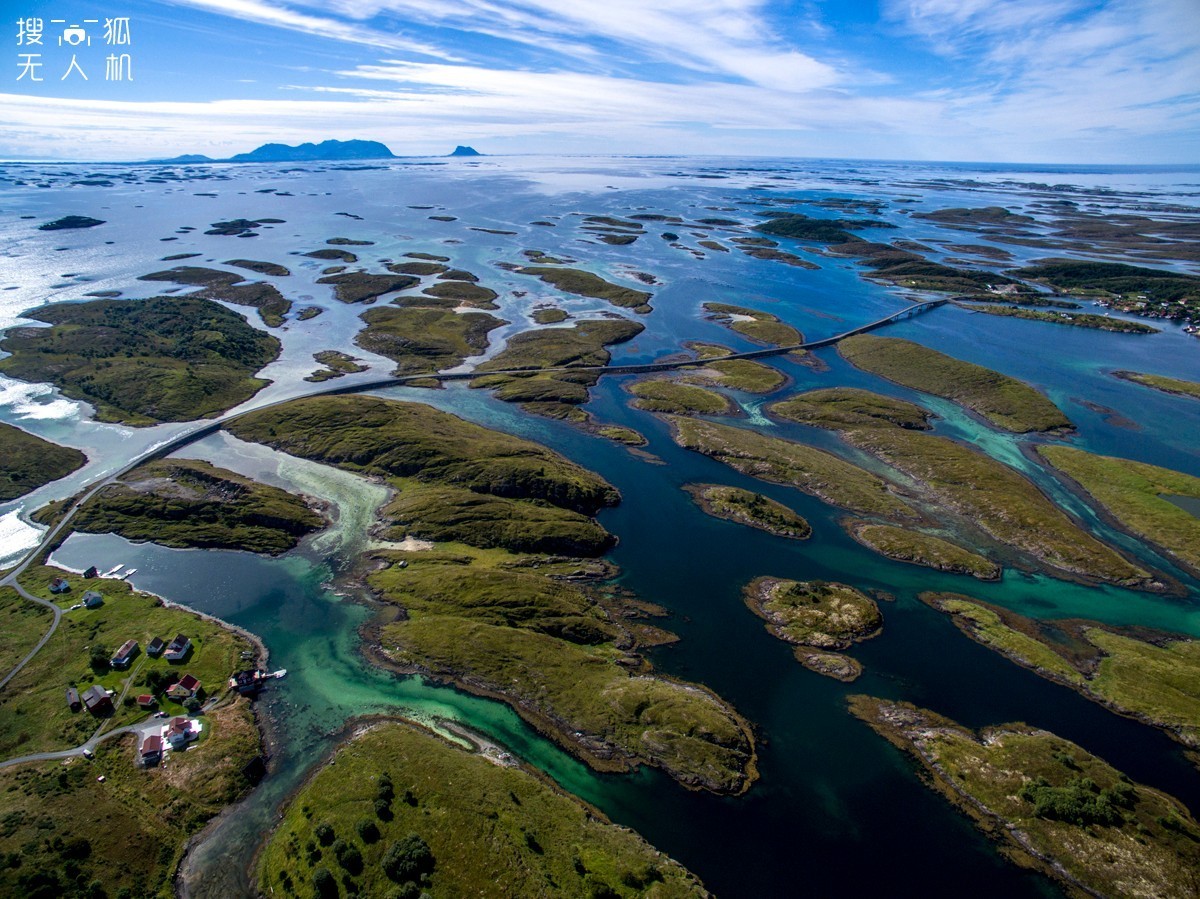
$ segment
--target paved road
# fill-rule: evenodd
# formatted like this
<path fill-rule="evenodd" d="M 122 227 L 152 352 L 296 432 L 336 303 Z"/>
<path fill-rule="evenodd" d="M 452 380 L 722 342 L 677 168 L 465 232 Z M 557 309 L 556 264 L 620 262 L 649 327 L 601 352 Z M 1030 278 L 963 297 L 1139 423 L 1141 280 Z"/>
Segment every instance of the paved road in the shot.
<path fill-rule="evenodd" d="M 50 553 L 80 507 L 102 489 L 114 483 L 139 465 L 168 455 L 219 430 L 238 418 L 298 400 L 317 396 L 359 393 L 433 379 L 442 381 L 467 380 L 478 377 L 478 372 L 455 372 L 392 377 L 316 390 L 224 416 L 202 424 L 136 457 L 119 470 L 97 481 L 63 514 L 58 523 L 49 530 L 37 547 L 33 549 L 0 581 L 0 585 L 11 585 L 25 598 L 51 608 L 54 612 L 54 619 L 48 632 L 31 652 L 0 681 L 0 691 L 32 659 L 57 630 L 62 614 L 56 605 L 32 596 L 19 585 L 17 579 L 31 563 Z M 833 345 L 848 337 L 868 332 L 946 304 L 949 298 L 917 302 L 887 316 L 830 337 L 793 345 L 731 354 L 707 359 L 702 363 L 689 359 L 646 364 L 590 366 L 566 366 L 538 369 L 525 368 L 500 370 L 487 374 L 518 375 L 536 371 L 545 373 L 584 372 L 598 375 L 651 373 L 739 359 L 758 359 Z"/>
<path fill-rule="evenodd" d="M 130 733 L 136 733 L 140 737 L 147 731 L 157 732 L 161 730 L 163 723 L 162 719 L 152 718 L 134 725 L 125 726 L 103 734 L 94 734 L 87 742 L 71 749 L 49 752 L 37 753 L 8 759 L 0 762 L 0 769 L 26 763 L 57 760 L 84 755 L 85 751 L 93 751 L 98 744 L 115 737 Z"/>

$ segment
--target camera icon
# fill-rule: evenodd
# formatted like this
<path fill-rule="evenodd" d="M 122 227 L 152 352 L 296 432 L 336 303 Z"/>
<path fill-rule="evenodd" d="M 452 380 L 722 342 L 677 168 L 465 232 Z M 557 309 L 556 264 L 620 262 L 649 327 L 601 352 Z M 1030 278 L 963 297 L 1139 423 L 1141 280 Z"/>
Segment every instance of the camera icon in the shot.
<path fill-rule="evenodd" d="M 72 25 L 64 30 L 59 43 L 65 43 L 72 46 L 77 46 L 82 43 L 86 42 L 90 43 L 85 29 L 76 25 Z"/>

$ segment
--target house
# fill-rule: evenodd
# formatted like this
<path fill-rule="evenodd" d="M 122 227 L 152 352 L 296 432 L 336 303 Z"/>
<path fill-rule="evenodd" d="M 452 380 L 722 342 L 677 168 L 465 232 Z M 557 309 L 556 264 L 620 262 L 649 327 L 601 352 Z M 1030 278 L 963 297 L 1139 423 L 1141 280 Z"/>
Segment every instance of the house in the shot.
<path fill-rule="evenodd" d="M 185 674 L 179 681 L 168 688 L 167 693 L 172 699 L 183 700 L 192 697 L 199 693 L 201 689 L 201 683 L 197 678 L 190 674 Z"/>
<path fill-rule="evenodd" d="M 94 685 L 83 692 L 82 699 L 88 711 L 94 715 L 108 714 L 114 710 L 112 699 L 104 688 L 98 685 Z"/>
<path fill-rule="evenodd" d="M 256 693 L 263 687 L 263 672 L 259 670 L 245 670 L 236 673 L 229 679 L 229 687 L 242 695 L 251 695 Z"/>
<path fill-rule="evenodd" d="M 157 700 L 152 694 L 143 694 L 138 696 L 136 700 L 139 707 L 144 710 L 149 710 L 155 708 L 157 705 Z"/>
<path fill-rule="evenodd" d="M 146 651 L 148 656 L 155 658 L 162 654 L 166 646 L 165 642 L 161 638 L 156 636 L 148 644 Z"/>
<path fill-rule="evenodd" d="M 102 595 L 95 591 L 86 591 L 82 601 L 85 608 L 92 609 L 97 608 L 103 605 L 104 600 Z"/>
<path fill-rule="evenodd" d="M 165 732 L 165 739 L 173 750 L 181 750 L 186 748 L 188 743 L 199 738 L 199 723 L 184 717 L 177 717 L 172 719 Z M 194 724 L 197 729 L 192 729 Z"/>
<path fill-rule="evenodd" d="M 52 594 L 59 594 L 67 592 L 71 589 L 68 581 L 61 577 L 56 577 L 49 583 L 49 589 Z"/>
<path fill-rule="evenodd" d="M 164 656 L 170 662 L 180 661 L 184 660 L 193 647 L 189 638 L 182 634 L 178 634 L 165 649 Z"/>
<path fill-rule="evenodd" d="M 93 579 L 99 577 L 99 570 L 94 566 L 90 566 L 83 574 L 84 579 Z"/>
<path fill-rule="evenodd" d="M 145 766 L 150 766 L 156 764 L 161 761 L 164 747 L 162 737 L 158 735 L 150 735 L 145 738 L 142 743 L 140 749 L 140 755 L 141 763 Z"/>
<path fill-rule="evenodd" d="M 125 642 L 117 651 L 110 660 L 111 667 L 115 669 L 123 669 L 128 667 L 132 661 L 140 652 L 140 648 L 137 641 L 132 639 Z"/>
<path fill-rule="evenodd" d="M 78 712 L 83 708 L 78 690 L 74 687 L 67 687 L 66 692 L 66 702 L 69 708 L 73 712 Z"/>

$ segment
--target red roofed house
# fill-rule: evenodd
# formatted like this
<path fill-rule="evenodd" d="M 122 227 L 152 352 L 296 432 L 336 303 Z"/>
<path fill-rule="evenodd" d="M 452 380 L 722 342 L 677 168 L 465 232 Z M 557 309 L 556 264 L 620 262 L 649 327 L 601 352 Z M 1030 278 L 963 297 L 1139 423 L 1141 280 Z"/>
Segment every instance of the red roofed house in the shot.
<path fill-rule="evenodd" d="M 163 752 L 163 740 L 161 736 L 157 735 L 150 735 L 145 738 L 141 745 L 140 752 L 141 763 L 145 766 L 156 764 L 161 760 Z"/>
<path fill-rule="evenodd" d="M 128 667 L 141 650 L 138 641 L 132 639 L 126 641 L 117 651 L 110 660 L 110 665 L 115 669 L 124 669 Z"/>
<path fill-rule="evenodd" d="M 138 696 L 136 701 L 139 707 L 144 710 L 152 709 L 157 706 L 157 700 L 152 694 L 144 694 Z"/>
<path fill-rule="evenodd" d="M 190 674 L 185 674 L 179 681 L 168 688 L 167 693 L 170 697 L 181 700 L 189 698 L 199 693 L 202 685 L 200 681 L 194 676 Z"/>
<path fill-rule="evenodd" d="M 184 717 L 177 717 L 172 719 L 166 731 L 166 740 L 172 749 L 179 750 L 185 749 L 188 743 L 198 738 L 199 734 L 198 730 L 193 730 L 191 720 Z"/>

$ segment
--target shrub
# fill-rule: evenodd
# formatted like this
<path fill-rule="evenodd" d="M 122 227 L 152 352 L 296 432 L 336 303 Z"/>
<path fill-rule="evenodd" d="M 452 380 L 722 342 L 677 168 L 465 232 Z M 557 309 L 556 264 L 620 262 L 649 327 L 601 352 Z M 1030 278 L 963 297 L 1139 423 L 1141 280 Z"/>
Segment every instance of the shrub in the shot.
<path fill-rule="evenodd" d="M 380 833 L 374 821 L 368 819 L 364 819 L 359 821 L 356 827 L 358 835 L 363 842 L 369 845 L 374 843 L 380 839 Z"/>
<path fill-rule="evenodd" d="M 1062 787 L 1053 787 L 1043 778 L 1038 778 L 1024 785 L 1020 792 L 1021 798 L 1034 803 L 1034 815 L 1080 826 L 1095 824 L 1112 825 L 1123 823 L 1123 817 L 1118 810 L 1118 806 L 1129 803 L 1131 791 L 1125 789 L 1101 790 L 1087 777 L 1075 777 Z"/>
<path fill-rule="evenodd" d="M 338 839 L 332 844 L 332 851 L 340 866 L 352 874 L 361 873 L 363 866 L 363 859 L 360 851 L 354 844 Z"/>
<path fill-rule="evenodd" d="M 396 883 L 405 883 L 411 881 L 418 881 L 425 875 L 431 872 L 435 865 L 435 859 L 427 843 L 418 835 L 414 833 L 390 845 L 383 856 L 381 864 L 386 875 Z"/>
<path fill-rule="evenodd" d="M 106 673 L 110 668 L 110 659 L 111 655 L 108 649 L 101 644 L 92 645 L 89 656 L 89 664 L 92 670 L 98 674 Z"/>
<path fill-rule="evenodd" d="M 328 869 L 319 866 L 313 873 L 312 879 L 315 899 L 331 899 L 339 894 L 337 881 Z"/>
<path fill-rule="evenodd" d="M 335 840 L 335 832 L 331 824 L 327 822 L 322 822 L 315 827 L 314 834 L 321 845 L 326 846 L 330 845 Z"/>

